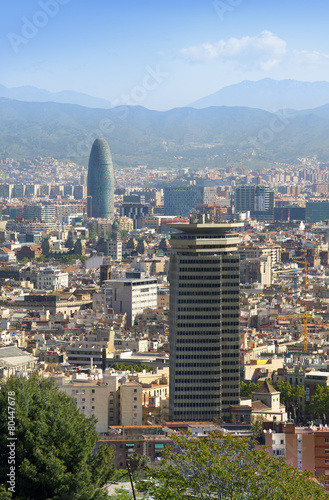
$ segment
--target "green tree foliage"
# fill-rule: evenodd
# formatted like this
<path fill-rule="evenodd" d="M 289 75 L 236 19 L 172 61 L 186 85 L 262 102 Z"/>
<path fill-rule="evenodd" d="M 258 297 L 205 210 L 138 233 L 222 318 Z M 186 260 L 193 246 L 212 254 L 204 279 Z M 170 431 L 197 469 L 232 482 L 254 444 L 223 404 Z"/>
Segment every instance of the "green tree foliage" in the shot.
<path fill-rule="evenodd" d="M 304 387 L 298 386 L 292 387 L 289 382 L 277 382 L 275 389 L 280 392 L 280 398 L 281 402 L 285 404 L 287 410 L 293 412 L 293 417 L 295 421 L 296 419 L 297 407 L 301 400 L 305 398 L 305 391 Z"/>
<path fill-rule="evenodd" d="M 243 397 L 251 397 L 253 392 L 257 390 L 262 384 L 264 382 L 253 382 L 249 381 L 245 382 L 246 381 L 241 381 L 240 384 L 240 396 Z"/>
<path fill-rule="evenodd" d="M 16 439 L 15 460 L 16 487 L 14 498 L 21 500 L 44 500 L 48 499 L 65 500 L 98 500 L 107 497 L 106 491 L 100 490 L 113 474 L 113 451 L 106 447 L 100 447 L 97 453 L 93 453 L 98 438 L 94 418 L 86 418 L 78 409 L 73 399 L 61 392 L 52 382 L 34 376 L 28 379 L 22 378 L 11 378 L 2 385 L 0 396 L 0 484 L 7 486 L 8 462 L 8 399 L 14 392 L 15 404 L 15 435 Z"/>
<path fill-rule="evenodd" d="M 254 438 L 258 440 L 258 442 L 263 442 L 263 424 L 264 420 L 267 420 L 265 418 L 259 415 L 257 417 L 253 417 L 252 420 L 252 433 Z"/>
<path fill-rule="evenodd" d="M 265 450 L 259 450 L 251 447 L 249 439 L 236 437 L 216 431 L 203 438 L 192 438 L 191 435 L 173 436 L 174 445 L 180 449 L 180 453 L 173 453 L 169 446 L 164 449 L 163 457 L 157 467 L 145 469 L 148 481 L 142 481 L 138 483 L 138 489 L 149 493 L 154 500 L 192 500 L 203 499 L 238 500 L 242 499 L 255 500 L 288 500 L 295 498 L 299 500 L 322 499 L 327 498 L 323 487 L 314 481 L 311 473 L 303 472 L 285 463 L 284 459 L 270 456 Z"/>
<path fill-rule="evenodd" d="M 310 404 L 308 406 L 308 410 L 312 413 L 320 416 L 323 418 L 323 422 L 326 423 L 327 421 L 327 416 L 329 412 L 329 386 L 318 386 L 315 393 L 311 398 Z"/>
<path fill-rule="evenodd" d="M 25 258 L 19 259 L 17 260 L 21 263 L 26 263 L 30 261 L 31 260 L 33 260 L 28 258 L 29 257 L 23 257 Z"/>
<path fill-rule="evenodd" d="M 149 459 L 147 456 L 136 453 L 133 453 L 129 456 L 129 460 L 130 470 L 132 474 L 135 472 L 140 470 L 148 465 Z"/>
<path fill-rule="evenodd" d="M 76 254 L 64 254 L 59 259 L 62 264 L 66 265 L 70 265 L 75 260 L 81 260 L 79 261 L 84 262 L 87 260 L 87 256 L 84 256 Z"/>
<path fill-rule="evenodd" d="M 288 406 L 292 400 L 292 387 L 290 383 L 285 381 L 286 382 L 278 382 L 276 385 L 276 390 L 280 392 L 280 401 Z"/>
<path fill-rule="evenodd" d="M 89 235 L 88 239 L 91 240 L 95 239 L 96 237 L 97 239 L 98 234 L 95 232 L 90 232 Z"/>
<path fill-rule="evenodd" d="M 141 364 L 143 365 L 136 365 L 138 364 L 132 365 L 126 365 L 123 363 L 114 362 L 111 366 L 114 370 L 122 371 L 141 372 L 145 369 L 147 373 L 148 372 L 154 371 L 155 368 L 149 365 Z"/>

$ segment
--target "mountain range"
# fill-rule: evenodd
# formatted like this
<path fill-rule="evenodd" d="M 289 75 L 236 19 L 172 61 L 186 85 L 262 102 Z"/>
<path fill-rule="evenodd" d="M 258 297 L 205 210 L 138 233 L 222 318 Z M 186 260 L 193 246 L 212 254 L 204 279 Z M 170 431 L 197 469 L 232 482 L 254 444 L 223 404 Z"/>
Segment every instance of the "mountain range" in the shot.
<path fill-rule="evenodd" d="M 259 109 L 222 106 L 202 109 L 186 108 L 176 108 L 166 112 L 152 111 L 139 106 L 121 107 L 109 109 L 89 108 L 72 104 L 27 102 L 0 98 L 0 157 L 29 158 L 39 156 L 50 156 L 60 159 L 69 159 L 79 164 L 86 164 L 93 140 L 97 137 L 104 137 L 108 140 L 115 164 L 122 167 L 141 165 L 163 168 L 198 168 L 208 166 L 213 168 L 231 165 L 249 167 L 272 166 L 274 162 L 296 164 L 299 157 L 308 157 L 316 155 L 319 161 L 329 162 L 329 105 L 301 111 L 286 110 L 276 114 Z"/>
<path fill-rule="evenodd" d="M 301 110 L 315 108 L 329 103 L 329 82 L 324 81 L 310 82 L 304 82 L 293 80 L 275 80 L 268 78 L 257 81 L 245 81 L 225 87 L 210 95 L 202 98 L 190 104 L 190 107 L 200 109 L 213 106 L 251 107 L 273 112 L 282 109 L 290 109 Z M 51 92 L 31 86 L 25 86 L 10 88 L 0 84 L 0 97 L 29 102 L 53 102 L 69 104 L 76 104 L 91 108 L 111 109 L 112 105 L 108 100 L 69 90 L 58 92 Z"/>
<path fill-rule="evenodd" d="M 83 93 L 72 91 L 49 92 L 48 90 L 41 89 L 31 86 L 24 86 L 13 88 L 9 88 L 0 84 L 0 96 L 5 98 L 31 102 L 53 102 L 71 104 L 76 104 L 91 108 L 103 108 L 108 109 L 112 107 L 111 103 L 105 99 L 94 97 Z"/>
<path fill-rule="evenodd" d="M 290 109 L 301 110 L 309 108 L 315 108 L 329 103 L 329 82 L 324 81 L 310 82 L 304 82 L 293 80 L 275 80 L 267 78 L 257 81 L 246 81 L 225 87 L 210 95 L 202 98 L 191 104 L 190 106 L 198 109 L 213 106 L 243 106 L 263 109 L 271 112 L 275 112 L 281 109 Z"/>

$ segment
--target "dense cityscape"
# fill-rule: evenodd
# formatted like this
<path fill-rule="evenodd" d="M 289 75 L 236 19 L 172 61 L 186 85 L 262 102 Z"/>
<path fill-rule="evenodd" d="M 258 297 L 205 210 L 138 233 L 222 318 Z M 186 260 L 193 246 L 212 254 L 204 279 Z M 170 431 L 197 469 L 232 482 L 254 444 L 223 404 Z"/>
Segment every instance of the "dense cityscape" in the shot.
<path fill-rule="evenodd" d="M 47 158 L 18 162 L 8 159 L 2 161 L 0 254 L 1 303 L 0 366 L 2 381 L 11 376 L 29 377 L 33 372 L 53 380 L 60 390 L 71 397 L 84 415 L 96 417 L 99 441 L 114 449 L 114 463 L 117 469 L 126 469 L 129 455 L 124 450 L 145 456 L 153 464 L 179 430 L 187 430 L 197 437 L 219 429 L 235 435 L 258 438 L 260 444 L 269 447 L 271 455 L 283 457 L 301 470 L 308 470 L 320 478 L 326 473 L 326 448 L 318 444 L 329 440 L 329 432 L 324 419 L 328 396 L 319 392 L 329 385 L 328 359 L 329 339 L 328 327 L 329 233 L 328 166 L 306 158 L 296 166 L 278 165 L 266 170 L 249 170 L 232 167 L 215 170 L 158 171 L 144 166 L 130 172 L 114 169 L 106 140 L 96 139 L 94 146 L 100 151 L 91 154 L 88 170 Z M 31 165 L 40 167 L 38 181 L 32 183 L 27 174 Z M 25 182 L 13 183 L 17 172 L 26 168 Z"/>
<path fill-rule="evenodd" d="M 131 2 L 52 0 L 17 0 L 1 5 L 0 46 L 2 69 L 0 84 L 0 500 L 325 500 L 329 493 L 329 68 L 328 7 L 326 2 L 234 0 L 179 2 Z"/>

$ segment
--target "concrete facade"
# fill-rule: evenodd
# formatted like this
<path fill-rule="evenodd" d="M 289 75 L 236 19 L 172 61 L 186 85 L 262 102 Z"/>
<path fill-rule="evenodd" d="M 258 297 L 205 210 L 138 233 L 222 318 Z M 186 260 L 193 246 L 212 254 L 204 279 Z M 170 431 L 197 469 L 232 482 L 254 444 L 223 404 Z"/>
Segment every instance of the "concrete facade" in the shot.
<path fill-rule="evenodd" d="M 240 224 L 219 224 L 207 223 L 202 219 L 200 223 L 180 224 L 170 224 L 172 228 L 181 232 L 172 234 L 171 243 L 173 250 L 171 257 L 169 273 L 170 291 L 170 420 L 211 420 L 222 417 L 229 417 L 229 406 L 239 404 L 239 354 L 240 350 L 239 337 L 239 309 L 240 277 L 239 256 L 237 252 L 239 236 L 229 232 Z"/>
<path fill-rule="evenodd" d="M 264 423 L 265 446 L 267 446 L 271 455 L 275 456 L 284 457 L 287 463 L 299 468 L 302 471 L 311 471 L 324 485 L 327 491 L 329 491 L 329 429 L 325 426 L 296 427 L 294 423 L 288 422 L 284 424 L 280 423 L 271 423 Z"/>
<path fill-rule="evenodd" d="M 123 278 L 115 280 L 108 280 L 105 284 L 106 288 L 112 290 L 111 296 L 108 295 L 110 302 L 107 307 L 112 307 L 115 312 L 121 313 L 126 312 L 127 314 L 127 322 L 128 326 L 133 325 L 136 315 L 141 313 L 146 309 L 157 309 L 157 278 L 139 278 L 137 279 Z"/>
<path fill-rule="evenodd" d="M 142 425 L 142 388 L 141 384 L 135 381 L 130 381 L 132 382 L 127 382 L 121 385 L 120 390 L 120 421 L 121 425 L 125 425 L 129 426 L 134 425 Z"/>
<path fill-rule="evenodd" d="M 62 272 L 58 269 L 53 268 L 49 267 L 39 271 L 37 278 L 37 288 L 40 289 L 62 288 L 68 288 L 68 272 Z"/>

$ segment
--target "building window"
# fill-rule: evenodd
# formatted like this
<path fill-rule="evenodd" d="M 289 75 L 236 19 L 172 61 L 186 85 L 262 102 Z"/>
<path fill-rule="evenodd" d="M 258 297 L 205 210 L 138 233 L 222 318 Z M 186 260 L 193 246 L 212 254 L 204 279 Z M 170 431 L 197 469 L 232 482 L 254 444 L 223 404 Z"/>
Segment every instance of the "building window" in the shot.
<path fill-rule="evenodd" d="M 325 438 L 324 441 L 324 443 L 329 443 L 329 438 Z"/>

